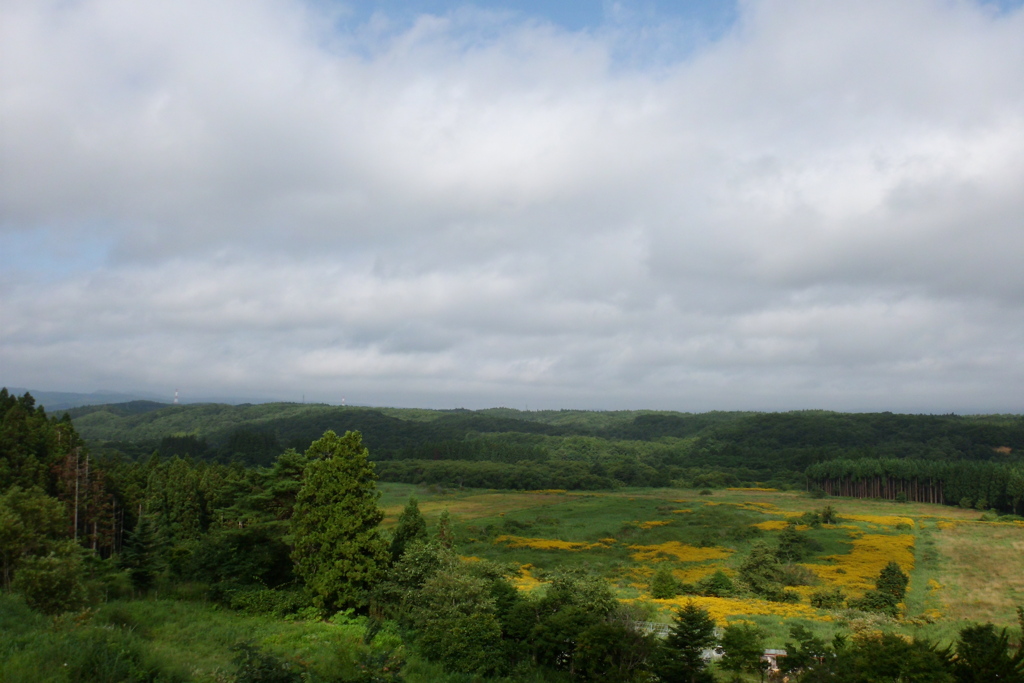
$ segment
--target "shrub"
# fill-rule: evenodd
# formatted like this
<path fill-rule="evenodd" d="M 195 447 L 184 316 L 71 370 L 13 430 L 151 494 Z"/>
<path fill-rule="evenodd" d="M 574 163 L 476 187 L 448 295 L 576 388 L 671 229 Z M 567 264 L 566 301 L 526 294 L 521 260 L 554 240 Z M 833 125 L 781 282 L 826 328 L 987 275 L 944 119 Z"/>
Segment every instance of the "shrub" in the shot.
<path fill-rule="evenodd" d="M 881 571 L 876 582 L 876 590 L 890 594 L 894 597 L 896 602 L 902 601 L 905 596 L 907 587 L 909 583 L 909 577 L 903 572 L 898 563 L 890 561 Z"/>
<path fill-rule="evenodd" d="M 666 564 L 662 564 L 655 572 L 649 584 L 649 591 L 652 598 L 659 599 L 669 599 L 679 595 L 679 582 L 674 576 L 670 567 Z"/>
<path fill-rule="evenodd" d="M 777 594 L 781 589 L 779 582 L 780 563 L 774 550 L 761 541 L 754 546 L 739 568 L 739 577 L 757 595 L 770 599 L 770 596 Z"/>
<path fill-rule="evenodd" d="M 271 590 L 272 589 L 241 589 L 226 591 L 227 602 L 231 608 L 248 614 L 259 615 L 270 615 L 279 617 L 294 613 L 311 604 L 310 598 L 297 591 Z"/>
<path fill-rule="evenodd" d="M 794 591 L 783 589 L 777 589 L 763 596 L 770 602 L 785 603 L 800 603 L 800 595 Z"/>
<path fill-rule="evenodd" d="M 958 502 L 960 507 L 966 509 L 971 509 L 973 506 L 973 500 L 969 497 L 965 497 L 960 498 L 962 499 Z"/>
<path fill-rule="evenodd" d="M 735 590 L 734 582 L 723 571 L 719 570 L 705 577 L 700 580 L 697 585 L 699 592 L 703 595 L 713 597 L 726 597 L 733 594 Z"/>
<path fill-rule="evenodd" d="M 398 654 L 390 650 L 380 650 L 368 648 L 360 651 L 356 664 L 358 672 L 353 683 L 402 683 L 403 679 L 401 672 L 405 664 L 404 659 Z"/>
<path fill-rule="evenodd" d="M 810 601 L 811 606 L 820 609 L 838 609 L 842 607 L 846 599 L 841 589 L 836 588 L 832 589 L 820 590 L 811 594 Z"/>
<path fill-rule="evenodd" d="M 795 564 L 786 564 L 781 567 L 778 574 L 779 582 L 785 586 L 809 586 L 818 584 L 819 580 L 817 576 L 814 572 L 803 566 Z"/>
<path fill-rule="evenodd" d="M 895 503 L 907 503 L 908 499 L 907 494 L 901 491 L 896 494 L 895 499 Z"/>
<path fill-rule="evenodd" d="M 898 602 L 892 594 L 875 589 L 867 591 L 861 598 L 853 599 L 848 599 L 848 606 L 853 609 L 872 612 L 878 612 L 892 616 L 897 616 L 899 612 Z"/>
<path fill-rule="evenodd" d="M 250 642 L 236 644 L 232 649 L 236 654 L 233 661 L 238 668 L 236 676 L 237 683 L 301 683 L 302 675 L 295 665 L 273 654 L 260 649 Z"/>
<path fill-rule="evenodd" d="M 240 529 L 226 530 L 205 535 L 188 557 L 183 572 L 187 578 L 211 584 L 226 582 L 239 585 L 256 584 L 275 587 L 293 580 L 292 563 L 289 557 L 289 547 L 281 539 L 284 527 L 260 525 Z"/>
<path fill-rule="evenodd" d="M 837 511 L 832 505 L 827 505 L 816 512 L 822 524 L 836 524 L 839 519 Z"/>
<path fill-rule="evenodd" d="M 816 511 L 807 511 L 798 518 L 798 523 L 807 525 L 814 528 L 820 527 L 822 523 L 821 515 Z"/>
<path fill-rule="evenodd" d="M 704 489 L 700 490 L 698 495 L 705 496 L 709 496 L 714 495 L 712 491 L 708 489 Z"/>
<path fill-rule="evenodd" d="M 70 548 L 64 556 L 52 554 L 44 557 L 30 557 L 23 559 L 12 586 L 23 595 L 29 606 L 46 614 L 57 614 L 82 608 L 85 604 L 85 591 L 83 586 L 81 561 L 76 548 Z"/>

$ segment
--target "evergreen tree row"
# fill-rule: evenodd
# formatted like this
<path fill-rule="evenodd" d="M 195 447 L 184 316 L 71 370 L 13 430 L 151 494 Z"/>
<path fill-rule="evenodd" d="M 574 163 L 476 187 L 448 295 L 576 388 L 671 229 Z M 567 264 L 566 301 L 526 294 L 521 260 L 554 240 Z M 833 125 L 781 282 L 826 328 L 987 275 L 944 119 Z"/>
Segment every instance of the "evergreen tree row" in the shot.
<path fill-rule="evenodd" d="M 1024 463 L 1013 464 L 989 461 L 943 461 L 912 459 L 892 459 L 863 458 L 831 460 L 810 465 L 805 472 L 809 485 L 818 487 L 830 495 L 879 498 L 918 502 L 959 505 L 984 510 L 993 509 L 1012 513 L 1021 512 L 1024 501 Z"/>

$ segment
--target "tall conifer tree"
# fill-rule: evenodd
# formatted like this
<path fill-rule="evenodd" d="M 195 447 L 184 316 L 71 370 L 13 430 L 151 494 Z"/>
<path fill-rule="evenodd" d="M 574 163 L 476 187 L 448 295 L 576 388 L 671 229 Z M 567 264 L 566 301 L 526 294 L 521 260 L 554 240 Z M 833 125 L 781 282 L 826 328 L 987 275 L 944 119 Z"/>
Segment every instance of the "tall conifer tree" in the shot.
<path fill-rule="evenodd" d="M 418 507 L 416 499 L 410 496 L 408 503 L 399 518 L 392 540 L 390 548 L 392 562 L 397 562 L 404 553 L 408 544 L 416 540 L 426 541 L 428 536 L 426 523 Z"/>
<path fill-rule="evenodd" d="M 296 571 L 316 597 L 317 606 L 330 610 L 363 605 L 367 599 L 367 591 L 386 567 L 391 554 L 378 528 L 384 512 L 376 505 L 380 495 L 375 486 L 376 476 L 359 432 L 348 432 L 340 437 L 329 430 L 306 451 L 309 461 L 304 471 L 302 485 L 297 495 L 292 522 L 295 547 L 292 556 Z"/>

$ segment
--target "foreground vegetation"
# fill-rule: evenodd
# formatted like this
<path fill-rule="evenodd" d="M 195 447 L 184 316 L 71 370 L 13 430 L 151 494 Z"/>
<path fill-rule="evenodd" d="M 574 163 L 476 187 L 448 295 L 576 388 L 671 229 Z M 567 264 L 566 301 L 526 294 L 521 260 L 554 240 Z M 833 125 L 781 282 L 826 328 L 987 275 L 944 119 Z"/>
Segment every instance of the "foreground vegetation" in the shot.
<path fill-rule="evenodd" d="M 147 458 L 89 448 L 69 419 L 52 419 L 28 397 L 12 397 L 0 391 L 0 563 L 0 680 L 110 681 L 654 681 L 762 678 L 765 646 L 788 650 L 781 667 L 802 680 L 996 680 L 972 675 L 1000 670 L 1000 680 L 1020 680 L 1020 604 L 1024 602 L 1024 519 L 967 506 L 949 507 L 892 496 L 890 500 L 826 497 L 825 491 L 785 490 L 787 483 L 741 487 L 734 472 L 697 468 L 701 487 L 653 486 L 660 473 L 684 473 L 675 484 L 693 484 L 682 465 L 646 465 L 679 445 L 671 436 L 648 442 L 643 456 L 603 437 L 540 435 L 594 449 L 582 460 L 563 450 L 555 462 L 609 486 L 503 491 L 450 487 L 445 480 L 378 484 L 360 434 L 327 432 L 303 449 L 281 451 L 264 466 L 246 466 L 242 458 L 198 458 L 159 449 L 200 444 L 200 436 L 168 435 Z M 542 463 L 551 458 L 551 442 L 519 442 Z M 430 461 L 526 468 L 532 461 Z M 703 650 L 718 644 L 724 659 L 705 668 Z M 410 461 L 377 461 L 376 470 Z M 626 486 L 634 474 L 648 485 Z"/>

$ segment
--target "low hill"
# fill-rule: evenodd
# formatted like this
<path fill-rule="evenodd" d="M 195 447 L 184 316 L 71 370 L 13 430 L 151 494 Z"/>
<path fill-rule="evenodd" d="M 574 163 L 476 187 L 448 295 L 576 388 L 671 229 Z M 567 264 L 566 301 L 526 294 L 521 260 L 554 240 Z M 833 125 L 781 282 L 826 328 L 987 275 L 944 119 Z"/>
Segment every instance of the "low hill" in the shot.
<path fill-rule="evenodd" d="M 838 458 L 883 457 L 937 459 L 1016 460 L 1024 450 L 1024 418 L 1017 416 L 910 415 L 886 413 L 841 413 L 822 411 L 799 411 L 783 413 L 714 412 L 696 414 L 661 411 L 523 411 L 501 408 L 474 411 L 379 408 L 292 403 L 163 405 L 145 400 L 69 410 L 77 430 L 86 440 L 136 454 L 160 450 L 166 454 L 187 453 L 195 457 L 262 462 L 289 446 L 301 450 L 327 430 L 360 430 L 375 459 L 489 459 L 505 461 L 545 459 L 549 453 L 562 460 L 627 457 L 658 466 L 667 463 L 690 466 L 708 465 L 801 471 L 813 462 Z M 518 448 L 499 457 L 488 454 L 498 442 Z M 466 443 L 486 439 L 489 448 L 468 448 Z M 167 439 L 178 439 L 172 446 L 160 448 Z"/>

